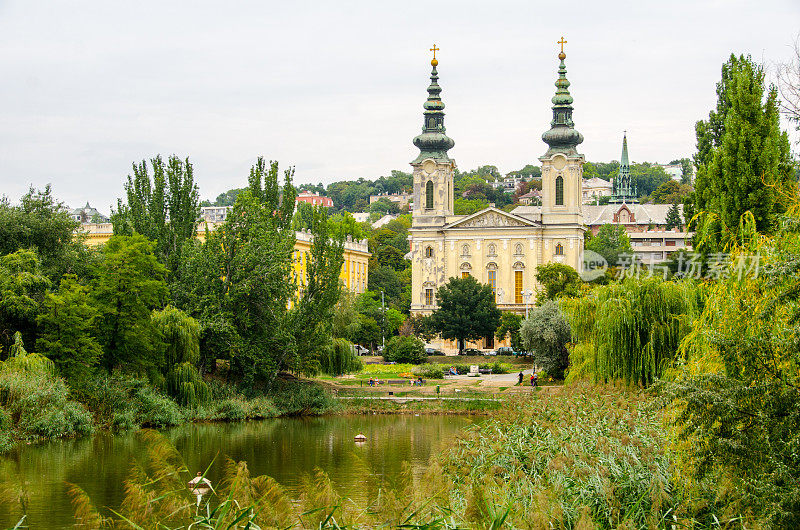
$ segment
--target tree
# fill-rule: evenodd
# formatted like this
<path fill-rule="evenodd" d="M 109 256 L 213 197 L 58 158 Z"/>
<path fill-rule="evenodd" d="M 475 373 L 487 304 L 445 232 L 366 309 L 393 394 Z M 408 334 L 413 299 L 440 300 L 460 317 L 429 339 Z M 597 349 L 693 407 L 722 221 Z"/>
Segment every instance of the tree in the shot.
<path fill-rule="evenodd" d="M 155 252 L 162 262 L 174 266 L 174 260 L 178 255 L 185 241 L 195 237 L 199 214 L 199 192 L 193 178 L 193 168 L 188 158 L 184 161 L 174 155 L 170 156 L 165 164 L 162 157 L 158 155 L 150 161 L 153 173 L 152 182 L 149 173 L 146 161 L 142 160 L 140 164 L 133 163 L 133 176 L 129 175 L 125 187 L 127 198 L 127 205 L 118 200 L 117 211 L 111 215 L 115 234 L 128 235 L 136 232 L 155 242 Z"/>
<path fill-rule="evenodd" d="M 383 355 L 385 362 L 390 362 L 420 364 L 426 360 L 426 355 L 423 342 L 418 338 L 411 336 L 395 336 L 388 341 Z"/>
<path fill-rule="evenodd" d="M 439 288 L 436 294 L 436 300 L 438 307 L 432 314 L 433 327 L 446 339 L 458 340 L 459 352 L 463 351 L 465 341 L 474 340 L 493 335 L 500 323 L 501 313 L 496 306 L 494 293 L 489 285 L 479 283 L 472 275 L 462 278 L 451 278 L 446 284 Z"/>
<path fill-rule="evenodd" d="M 104 349 L 102 364 L 109 372 L 122 365 L 141 370 L 160 367 L 161 359 L 157 358 L 159 345 L 158 333 L 151 319 L 151 310 L 162 303 L 167 293 L 165 279 L 166 269 L 157 259 L 154 253 L 154 244 L 138 233 L 131 236 L 112 236 L 103 248 L 103 258 L 92 286 L 92 291 L 100 310 L 98 339 Z"/>
<path fill-rule="evenodd" d="M 617 266 L 620 262 L 620 256 L 626 254 L 632 253 L 632 248 L 629 237 L 624 227 L 620 225 L 608 224 L 604 224 L 598 231 L 597 235 L 591 237 L 585 243 L 585 248 L 601 255 L 606 261 L 610 267 Z"/>
<path fill-rule="evenodd" d="M 200 328 L 196 320 L 177 308 L 169 305 L 162 310 L 153 312 L 152 317 L 153 324 L 159 333 L 162 345 L 162 352 L 159 356 L 163 363 L 160 369 L 165 374 L 177 364 L 184 363 L 196 364 L 199 360 Z"/>
<path fill-rule="evenodd" d="M 38 257 L 33 250 L 19 250 L 13 253 L 0 257 L 0 346 L 6 353 L 15 333 L 19 332 L 29 344 L 33 342 L 36 332 L 36 321 L 40 306 L 51 283 L 49 279 L 43 275 Z"/>
<path fill-rule="evenodd" d="M 417 315 L 411 318 L 411 323 L 414 334 L 422 338 L 425 342 L 429 342 L 435 338 L 437 334 L 432 318 L 428 315 Z"/>
<path fill-rule="evenodd" d="M 187 245 L 187 257 L 181 261 L 182 268 L 172 292 L 178 306 L 197 319 L 201 327 L 201 343 L 213 348 L 207 355 L 211 359 L 221 358 L 230 360 L 230 374 L 240 378 L 245 386 L 252 387 L 258 379 L 270 385 L 279 369 L 285 368 L 284 360 L 297 351 L 292 323 L 287 314 L 290 299 L 296 290 L 291 271 L 295 240 L 295 233 L 291 226 L 295 205 L 295 190 L 292 184 L 293 169 L 285 170 L 283 187 L 279 182 L 278 162 L 267 164 L 260 156 L 248 177 L 248 188 L 240 193 L 225 223 L 209 234 L 206 242 Z"/>
<path fill-rule="evenodd" d="M 683 223 L 681 217 L 679 209 L 677 203 L 673 203 L 667 213 L 666 222 L 666 229 L 669 230 L 676 228 L 682 230 Z"/>
<path fill-rule="evenodd" d="M 707 251 L 720 248 L 736 237 L 742 215 L 749 211 L 755 221 L 755 229 L 761 234 L 770 234 L 777 228 L 778 218 L 786 209 L 786 200 L 797 192 L 793 177 L 788 136 L 780 130 L 777 89 L 772 85 L 765 91 L 763 67 L 755 64 L 750 57 L 732 55 L 722 68 L 722 79 L 717 85 L 717 109 L 709 113 L 709 120 L 696 123 L 697 151 L 695 158 L 698 173 L 695 182 L 695 212 L 702 212 L 703 219 L 699 222 L 696 248 Z M 702 237 L 712 233 L 715 237 Z"/>
<path fill-rule="evenodd" d="M 569 360 L 566 345 L 571 339 L 570 326 L 560 310 L 558 302 L 550 300 L 532 310 L 528 318 L 522 323 L 520 332 L 526 351 L 533 352 L 536 364 L 544 369 L 548 375 L 556 379 L 563 379 Z"/>
<path fill-rule="evenodd" d="M 101 359 L 102 349 L 94 334 L 95 326 L 99 313 L 88 287 L 79 283 L 75 275 L 65 275 L 60 284 L 57 292 L 46 295 L 40 312 L 37 317 L 37 323 L 40 329 L 40 334 L 36 344 L 37 349 L 54 362 L 60 373 L 66 377 L 74 385 L 85 382 Z"/>
<path fill-rule="evenodd" d="M 520 335 L 520 329 L 523 318 L 521 315 L 507 311 L 502 313 L 500 325 L 497 329 L 495 335 L 498 340 L 501 341 L 508 337 L 510 338 L 512 348 L 516 351 L 522 351 L 522 341 Z"/>
<path fill-rule="evenodd" d="M 581 280 L 577 272 L 570 266 L 558 263 L 551 263 L 537 266 L 536 273 L 536 280 L 544 289 L 537 292 L 537 304 L 541 304 L 548 300 L 552 300 L 563 297 L 573 297 L 579 295 L 581 284 Z"/>
<path fill-rule="evenodd" d="M 358 325 L 350 338 L 351 342 L 367 347 L 371 350 L 374 351 L 376 345 L 380 342 L 382 337 L 380 328 L 375 318 L 367 316 L 363 314 L 359 314 L 358 319 Z"/>
<path fill-rule="evenodd" d="M 86 251 L 75 231 L 80 225 L 70 217 L 64 205 L 53 198 L 49 184 L 44 190 L 36 190 L 32 188 L 22 197 L 19 205 L 13 206 L 4 198 L 0 198 L 0 255 L 7 255 L 22 249 L 33 249 L 38 257 L 43 273 L 56 284 L 64 273 L 75 273 L 81 275 L 86 272 Z"/>
<path fill-rule="evenodd" d="M 777 72 L 778 82 L 778 86 L 781 97 L 780 106 L 781 110 L 788 120 L 795 125 L 796 129 L 800 131 L 800 37 L 793 43 L 793 55 L 789 62 L 778 65 Z"/>

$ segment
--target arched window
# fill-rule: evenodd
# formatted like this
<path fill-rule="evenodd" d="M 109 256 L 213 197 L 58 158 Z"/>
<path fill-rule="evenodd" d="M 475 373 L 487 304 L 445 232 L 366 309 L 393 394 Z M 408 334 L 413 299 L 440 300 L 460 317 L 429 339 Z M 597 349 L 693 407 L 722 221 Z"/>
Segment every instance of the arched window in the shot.
<path fill-rule="evenodd" d="M 563 177 L 557 176 L 555 183 L 555 205 L 564 205 L 564 188 Z"/>
<path fill-rule="evenodd" d="M 430 258 L 433 257 L 433 251 L 432 247 L 428 246 L 427 246 L 425 250 L 425 256 L 426 258 Z"/>
<path fill-rule="evenodd" d="M 561 243 L 558 243 L 555 248 L 555 255 L 562 256 L 564 255 L 564 251 L 563 246 Z"/>
<path fill-rule="evenodd" d="M 523 248 L 522 244 L 516 244 L 515 249 L 515 255 L 523 255 Z"/>
<path fill-rule="evenodd" d="M 426 183 L 426 209 L 433 209 L 434 200 L 433 191 L 433 184 L 431 180 Z"/>
<path fill-rule="evenodd" d="M 496 246 L 493 244 L 489 244 L 487 248 L 487 252 L 489 256 L 496 256 Z"/>

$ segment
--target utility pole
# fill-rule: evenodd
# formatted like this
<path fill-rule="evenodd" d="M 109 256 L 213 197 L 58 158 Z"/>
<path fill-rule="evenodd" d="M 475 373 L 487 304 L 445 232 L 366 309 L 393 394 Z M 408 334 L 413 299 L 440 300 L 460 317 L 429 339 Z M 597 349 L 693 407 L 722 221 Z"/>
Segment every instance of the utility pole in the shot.
<path fill-rule="evenodd" d="M 530 298 L 532 295 L 532 291 L 528 290 L 524 291 L 523 290 L 521 294 L 522 294 L 525 301 L 525 318 L 527 321 L 529 314 L 529 304 Z"/>

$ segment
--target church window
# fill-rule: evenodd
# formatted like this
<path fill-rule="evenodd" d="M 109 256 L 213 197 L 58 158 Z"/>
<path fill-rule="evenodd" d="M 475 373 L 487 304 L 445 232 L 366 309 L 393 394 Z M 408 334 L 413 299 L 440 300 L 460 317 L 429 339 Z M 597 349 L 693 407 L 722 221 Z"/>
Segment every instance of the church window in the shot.
<path fill-rule="evenodd" d="M 470 275 L 471 274 L 467 271 L 462 271 L 462 272 L 461 276 L 463 280 L 464 279 L 468 278 Z"/>
<path fill-rule="evenodd" d="M 514 271 L 515 281 L 515 285 L 514 289 L 515 297 L 515 303 L 520 305 L 523 301 L 523 297 L 522 293 L 523 287 L 523 271 Z"/>
<path fill-rule="evenodd" d="M 426 184 L 426 209 L 433 209 L 434 205 L 433 187 L 433 183 L 430 179 Z"/>
<path fill-rule="evenodd" d="M 555 255 L 562 256 L 564 255 L 564 251 L 563 246 L 561 243 L 558 243 L 555 248 Z"/>
<path fill-rule="evenodd" d="M 495 294 L 496 296 L 496 271 L 494 270 L 489 270 L 488 273 L 488 283 L 491 287 L 494 295 Z"/>
<path fill-rule="evenodd" d="M 555 183 L 555 205 L 564 205 L 564 184 L 562 176 L 557 176 Z"/>
<path fill-rule="evenodd" d="M 427 306 L 433 305 L 433 289 L 429 288 L 425 288 L 425 305 L 429 305 Z"/>
<path fill-rule="evenodd" d="M 433 251 L 432 247 L 428 246 L 427 246 L 425 250 L 425 256 L 426 258 L 430 258 L 433 257 Z"/>

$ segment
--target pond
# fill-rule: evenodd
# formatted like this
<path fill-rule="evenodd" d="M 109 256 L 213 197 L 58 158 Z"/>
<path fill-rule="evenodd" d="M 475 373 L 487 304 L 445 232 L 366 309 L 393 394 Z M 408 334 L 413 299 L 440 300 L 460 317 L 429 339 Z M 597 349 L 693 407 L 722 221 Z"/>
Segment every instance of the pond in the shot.
<path fill-rule="evenodd" d="M 461 416 L 364 415 L 311 418 L 288 418 L 241 423 L 191 424 L 163 431 L 182 456 L 191 472 L 202 471 L 217 457 L 207 476 L 216 485 L 222 479 L 224 456 L 247 461 L 251 476 L 266 474 L 278 481 L 291 493 L 297 491 L 303 476 L 318 467 L 328 474 L 337 490 L 356 500 L 366 499 L 368 492 L 364 491 L 365 475 L 392 480 L 400 471 L 402 463 L 407 460 L 416 471 L 422 470 L 431 456 L 477 418 Z M 60 441 L 20 448 L 0 458 L 0 528 L 14 527 L 23 512 L 27 514 L 26 525 L 31 528 L 65 528 L 73 526 L 72 509 L 65 482 L 74 483 L 82 487 L 99 507 L 117 508 L 122 501 L 123 483 L 135 457 L 141 456 L 142 442 L 135 432 L 117 435 L 99 434 L 90 438 Z M 354 435 L 364 433 L 368 440 L 362 445 L 354 444 Z"/>

